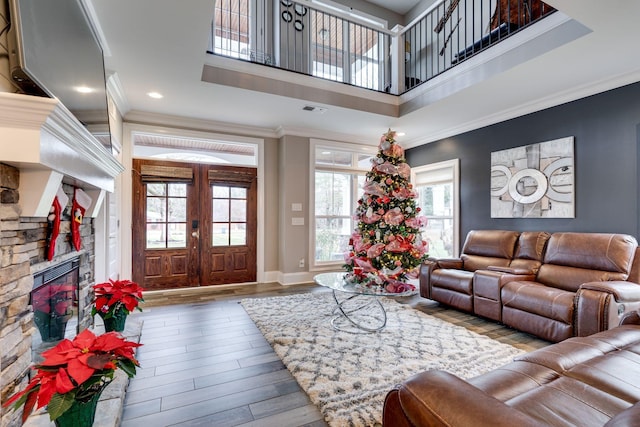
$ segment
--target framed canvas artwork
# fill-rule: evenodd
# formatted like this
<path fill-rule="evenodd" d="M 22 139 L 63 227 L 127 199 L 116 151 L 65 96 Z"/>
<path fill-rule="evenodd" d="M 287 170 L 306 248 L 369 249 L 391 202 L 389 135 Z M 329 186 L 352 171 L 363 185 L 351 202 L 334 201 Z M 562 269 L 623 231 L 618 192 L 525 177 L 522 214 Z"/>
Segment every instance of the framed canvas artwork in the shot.
<path fill-rule="evenodd" d="M 491 153 L 491 218 L 575 218 L 574 138 L 574 136 L 558 139 L 514 148 Z"/>

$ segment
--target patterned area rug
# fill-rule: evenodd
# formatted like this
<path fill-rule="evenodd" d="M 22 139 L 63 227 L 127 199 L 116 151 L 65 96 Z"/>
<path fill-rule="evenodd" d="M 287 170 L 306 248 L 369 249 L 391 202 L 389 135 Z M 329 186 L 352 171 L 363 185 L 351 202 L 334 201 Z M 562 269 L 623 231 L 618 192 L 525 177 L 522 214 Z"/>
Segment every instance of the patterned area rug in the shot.
<path fill-rule="evenodd" d="M 386 310 L 388 318 L 386 327 L 381 332 L 363 334 L 335 331 L 330 324 L 335 304 L 331 293 L 314 293 L 279 297 L 241 300 L 243 306 L 267 340 L 331 426 L 374 426 L 380 424 L 384 399 L 388 391 L 396 384 L 416 373 L 432 369 L 446 370 L 462 378 L 471 378 L 509 362 L 523 351 L 426 314 L 388 298 L 380 298 Z"/>

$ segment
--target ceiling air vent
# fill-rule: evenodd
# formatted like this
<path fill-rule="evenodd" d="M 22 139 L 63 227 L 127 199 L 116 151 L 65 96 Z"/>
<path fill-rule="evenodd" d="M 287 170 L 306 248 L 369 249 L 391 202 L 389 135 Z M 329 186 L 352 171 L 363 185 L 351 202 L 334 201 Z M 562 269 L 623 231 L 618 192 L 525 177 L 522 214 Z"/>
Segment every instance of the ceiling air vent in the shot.
<path fill-rule="evenodd" d="M 305 111 L 313 112 L 323 114 L 321 113 L 325 113 L 327 110 L 327 108 L 320 107 L 316 106 L 310 106 L 308 105 L 301 108 Z"/>

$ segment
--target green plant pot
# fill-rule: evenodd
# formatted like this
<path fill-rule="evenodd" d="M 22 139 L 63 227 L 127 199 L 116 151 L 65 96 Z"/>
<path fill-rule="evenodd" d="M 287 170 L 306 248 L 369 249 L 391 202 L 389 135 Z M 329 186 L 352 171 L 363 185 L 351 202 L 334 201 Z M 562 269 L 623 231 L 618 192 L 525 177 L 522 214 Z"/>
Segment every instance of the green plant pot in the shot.
<path fill-rule="evenodd" d="M 123 310 L 117 310 L 111 317 L 105 318 L 105 314 L 99 312 L 99 313 L 103 320 L 106 332 L 115 331 L 120 332 L 124 331 L 127 315 Z"/>
<path fill-rule="evenodd" d="M 70 408 L 53 421 L 57 427 L 91 427 L 94 422 L 97 405 L 101 394 L 101 392 L 95 394 L 89 401 L 85 402 L 75 401 Z"/>

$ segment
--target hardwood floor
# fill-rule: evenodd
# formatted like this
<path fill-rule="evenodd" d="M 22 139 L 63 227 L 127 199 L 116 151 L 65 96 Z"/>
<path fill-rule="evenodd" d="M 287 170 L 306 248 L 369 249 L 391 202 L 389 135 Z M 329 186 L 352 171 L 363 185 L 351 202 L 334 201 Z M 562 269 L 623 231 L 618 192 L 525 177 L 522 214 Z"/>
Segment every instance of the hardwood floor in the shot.
<path fill-rule="evenodd" d="M 242 298 L 284 295 L 305 292 L 326 292 L 326 289 L 313 285 L 281 286 L 275 283 L 246 286 L 214 287 L 146 292 L 143 313 L 133 314 L 144 321 L 141 340 L 144 345 L 137 351 L 141 366 L 135 378 L 131 380 L 126 396 L 121 426 L 233 426 L 288 427 L 303 426 L 318 427 L 327 425 L 317 408 L 313 405 L 263 337 L 239 303 Z M 435 302 L 416 296 L 399 300 L 424 312 L 527 351 L 546 346 L 547 342 L 487 320 L 442 307 Z"/>

